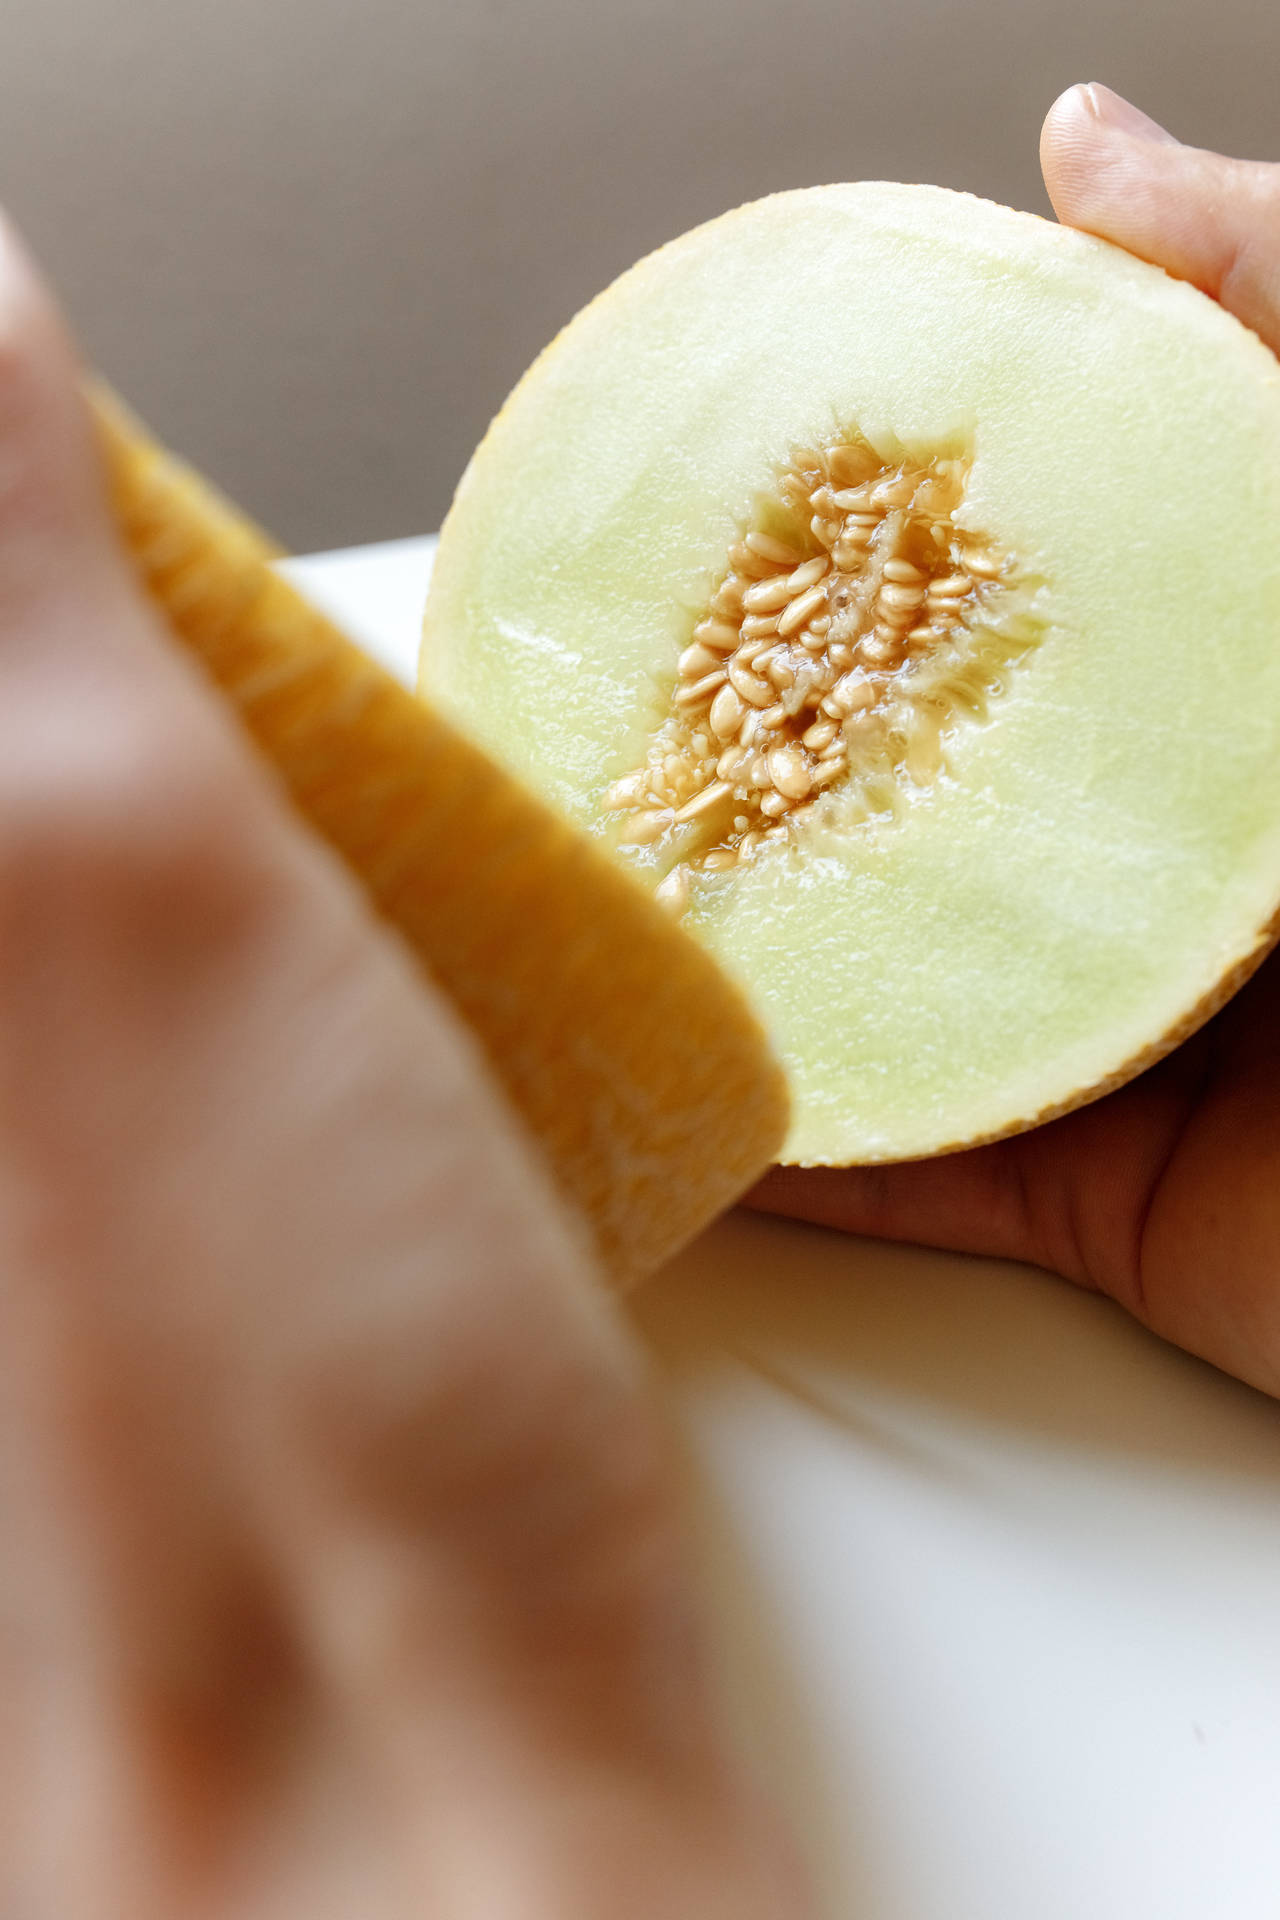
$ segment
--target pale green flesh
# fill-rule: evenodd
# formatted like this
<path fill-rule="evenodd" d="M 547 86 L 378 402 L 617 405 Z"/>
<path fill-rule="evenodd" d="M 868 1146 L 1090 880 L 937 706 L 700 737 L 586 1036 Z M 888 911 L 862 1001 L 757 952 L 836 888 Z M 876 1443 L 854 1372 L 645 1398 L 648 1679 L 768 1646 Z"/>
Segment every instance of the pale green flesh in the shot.
<path fill-rule="evenodd" d="M 1013 1128 L 1099 1084 L 1160 1043 L 1256 944 L 1280 897 L 1280 367 L 1259 343 L 1202 296 L 1100 243 L 940 189 L 861 185 L 782 195 L 727 216 L 644 261 L 573 323 L 517 390 L 466 473 L 442 540 L 429 603 L 423 683 L 480 742 L 577 821 L 600 833 L 602 789 L 643 758 L 648 733 L 666 710 L 676 660 L 753 505 L 791 445 L 857 426 L 889 454 L 963 441 L 974 455 L 963 515 L 1048 583 L 1034 602 L 1046 631 L 984 723 L 965 725 L 949 744 L 949 775 L 895 820 L 811 832 L 800 847 L 697 882 L 687 924 L 746 982 L 790 1069 L 796 1108 L 788 1158 L 829 1162 L 918 1156 Z"/>

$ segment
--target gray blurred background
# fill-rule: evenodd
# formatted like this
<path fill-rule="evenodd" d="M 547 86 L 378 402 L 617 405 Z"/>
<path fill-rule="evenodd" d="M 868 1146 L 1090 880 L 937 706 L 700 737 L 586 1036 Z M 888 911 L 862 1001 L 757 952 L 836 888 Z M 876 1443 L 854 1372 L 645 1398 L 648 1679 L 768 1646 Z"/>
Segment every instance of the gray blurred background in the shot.
<path fill-rule="evenodd" d="M 300 550 L 424 531 L 438 524 L 471 446 L 529 358 L 579 305 L 642 252 L 729 205 L 786 186 L 853 176 L 937 180 L 1046 212 L 1036 161 L 1037 126 L 1055 94 L 1075 79 L 1105 79 L 1188 140 L 1256 157 L 1280 157 L 1280 7 L 1275 0 L 881 0 L 647 0 L 625 7 L 583 0 L 216 0 L 6 0 L 0 76 L 0 190 L 53 272 L 91 355 L 162 433 Z"/>

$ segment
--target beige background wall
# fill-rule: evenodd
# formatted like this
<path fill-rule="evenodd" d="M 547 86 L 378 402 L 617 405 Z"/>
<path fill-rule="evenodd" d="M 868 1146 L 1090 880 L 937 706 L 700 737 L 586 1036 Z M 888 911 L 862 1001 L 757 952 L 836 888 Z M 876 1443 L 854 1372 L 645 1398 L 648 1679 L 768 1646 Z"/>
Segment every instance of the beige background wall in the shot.
<path fill-rule="evenodd" d="M 155 424 L 299 548 L 420 531 L 438 522 L 468 451 L 521 367 L 572 310 L 642 251 L 731 203 L 788 185 L 857 175 L 937 180 L 1044 210 L 1034 153 L 1040 115 L 1060 88 L 1076 78 L 1106 78 L 1189 139 L 1260 157 L 1280 157 L 1280 9 L 1275 0 L 880 0 L 644 0 L 627 7 L 581 0 L 363 0 L 5 0 L 0 75 L 0 188 L 54 272 L 93 356 Z"/>

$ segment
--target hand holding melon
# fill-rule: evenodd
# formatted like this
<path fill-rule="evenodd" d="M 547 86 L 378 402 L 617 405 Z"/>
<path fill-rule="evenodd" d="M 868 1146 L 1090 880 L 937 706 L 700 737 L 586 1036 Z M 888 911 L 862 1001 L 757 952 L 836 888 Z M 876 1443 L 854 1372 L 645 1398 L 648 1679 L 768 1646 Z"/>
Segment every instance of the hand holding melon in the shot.
<path fill-rule="evenodd" d="M 1119 239 L 1157 265 L 1061 228 L 931 189 L 829 188 L 745 207 L 644 261 L 567 328 L 513 395 L 471 465 L 447 525 L 428 614 L 423 680 L 472 731 L 647 881 L 748 987 L 786 1062 L 795 1107 L 785 1160 L 802 1165 L 908 1161 L 908 1167 L 774 1175 L 760 1201 L 850 1226 L 1030 1257 L 1114 1292 L 1159 1329 L 1265 1386 L 1280 1387 L 1280 1340 L 1269 1267 L 1280 1126 L 1265 1035 L 1274 1022 L 1269 974 L 1162 1068 L 1134 1078 L 1196 1031 L 1265 958 L 1280 906 L 1280 407 L 1277 172 L 1183 149 L 1101 89 L 1065 95 L 1045 129 L 1046 178 L 1065 219 Z M 1235 306 L 1247 328 L 1185 280 Z"/>

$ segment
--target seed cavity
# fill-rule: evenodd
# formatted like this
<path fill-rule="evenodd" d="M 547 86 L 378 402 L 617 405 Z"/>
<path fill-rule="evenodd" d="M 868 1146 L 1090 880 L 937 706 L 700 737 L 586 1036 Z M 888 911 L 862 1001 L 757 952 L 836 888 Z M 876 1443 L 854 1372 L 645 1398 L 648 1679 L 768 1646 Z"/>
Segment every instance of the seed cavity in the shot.
<path fill-rule="evenodd" d="M 1025 607 L 1031 582 L 992 540 L 956 523 L 970 461 L 952 449 L 927 459 L 885 458 L 859 435 L 848 432 L 825 447 L 800 446 L 758 502 L 756 521 L 728 549 L 725 568 L 677 663 L 669 711 L 651 736 L 645 764 L 614 781 L 602 799 L 619 816 L 618 842 L 669 870 L 656 891 L 665 906 L 684 912 L 695 874 L 723 872 L 791 839 L 813 821 L 864 823 L 871 814 L 893 815 L 946 774 L 946 740 L 960 724 L 981 723 L 1008 682 L 1008 667 L 1033 647 L 1042 629 Z"/>

